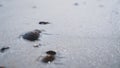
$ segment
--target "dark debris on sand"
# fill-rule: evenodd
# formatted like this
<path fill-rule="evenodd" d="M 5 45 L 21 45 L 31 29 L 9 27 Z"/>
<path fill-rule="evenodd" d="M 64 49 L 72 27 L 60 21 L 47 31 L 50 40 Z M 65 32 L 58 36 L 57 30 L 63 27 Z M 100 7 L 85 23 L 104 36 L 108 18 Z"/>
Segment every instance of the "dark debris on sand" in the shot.
<path fill-rule="evenodd" d="M 46 52 L 46 54 L 51 55 L 56 55 L 56 52 L 51 50 L 50 50 Z"/>
<path fill-rule="evenodd" d="M 42 21 L 40 22 L 38 23 L 42 25 L 51 24 L 49 22 Z"/>
<path fill-rule="evenodd" d="M 47 63 L 51 62 L 55 60 L 55 56 L 53 55 L 49 55 L 45 56 L 42 60 L 42 62 Z"/>
<path fill-rule="evenodd" d="M 47 54 L 44 58 L 43 56 L 42 62 L 47 63 L 54 61 L 55 59 L 56 52 L 51 50 L 50 50 L 45 53 Z"/>
<path fill-rule="evenodd" d="M 2 47 L 0 50 L 1 53 L 3 53 L 11 47 Z"/>
<path fill-rule="evenodd" d="M 29 40 L 30 41 L 34 41 L 39 39 L 40 34 L 42 31 L 37 29 L 36 30 L 28 32 L 23 35 L 23 39 Z"/>

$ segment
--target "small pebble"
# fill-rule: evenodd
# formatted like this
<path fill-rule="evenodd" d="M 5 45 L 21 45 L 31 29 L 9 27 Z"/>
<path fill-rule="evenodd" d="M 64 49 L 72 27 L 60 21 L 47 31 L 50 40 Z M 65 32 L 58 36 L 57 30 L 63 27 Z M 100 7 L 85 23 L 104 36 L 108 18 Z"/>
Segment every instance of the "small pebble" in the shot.
<path fill-rule="evenodd" d="M 9 49 L 11 47 L 4 47 L 0 49 L 1 54 L 2 53 Z"/>
<path fill-rule="evenodd" d="M 51 50 L 49 51 L 47 51 L 46 54 L 51 55 L 56 55 L 56 52 Z"/>
<path fill-rule="evenodd" d="M 40 22 L 39 23 L 39 24 L 46 25 L 47 24 L 51 24 L 48 22 L 42 21 Z"/>

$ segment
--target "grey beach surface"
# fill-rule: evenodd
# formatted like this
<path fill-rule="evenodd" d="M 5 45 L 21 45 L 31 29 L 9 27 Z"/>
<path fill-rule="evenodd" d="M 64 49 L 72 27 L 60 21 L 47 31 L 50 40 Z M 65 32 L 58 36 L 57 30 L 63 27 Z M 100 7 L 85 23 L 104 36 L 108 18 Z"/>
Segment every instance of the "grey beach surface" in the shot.
<path fill-rule="evenodd" d="M 0 49 L 4 50 L 4 52 L 0 52 L 0 67 L 4 66 L 6 68 L 120 68 L 120 7 L 120 1 L 118 0 L 0 0 Z M 43 31 L 40 35 L 39 40 L 32 42 L 33 41 L 28 41 L 19 36 L 26 34 L 25 33 L 36 29 L 43 30 Z M 56 57 L 54 61 L 50 63 L 45 63 L 41 62 L 42 58 L 46 55 L 46 51 L 50 51 L 48 50 L 52 50 L 56 52 Z M 49 24 L 44 23 L 49 21 Z M 40 22 L 41 20 L 42 24 Z M 4 48 L 7 47 L 9 48 Z"/>

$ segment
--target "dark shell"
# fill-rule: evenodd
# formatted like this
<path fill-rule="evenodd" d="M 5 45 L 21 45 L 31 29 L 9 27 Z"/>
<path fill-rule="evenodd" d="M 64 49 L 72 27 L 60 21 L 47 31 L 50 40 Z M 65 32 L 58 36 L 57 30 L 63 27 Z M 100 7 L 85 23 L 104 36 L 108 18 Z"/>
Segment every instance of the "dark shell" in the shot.
<path fill-rule="evenodd" d="M 47 63 L 51 62 L 55 60 L 55 56 L 51 55 L 49 55 L 45 56 L 42 60 L 42 62 Z"/>
<path fill-rule="evenodd" d="M 47 22 L 42 21 L 40 22 L 39 23 L 39 24 L 43 24 L 44 25 L 49 24 L 51 23 Z"/>
<path fill-rule="evenodd" d="M 38 40 L 41 32 L 40 30 L 34 30 L 34 31 L 26 33 L 23 35 L 23 38 L 27 40 L 32 41 Z"/>
<path fill-rule="evenodd" d="M 56 52 L 51 50 L 49 51 L 47 51 L 46 54 L 51 55 L 56 55 Z"/>
<path fill-rule="evenodd" d="M 4 47 L 0 49 L 0 53 L 1 51 L 2 53 L 9 49 L 11 47 Z"/>

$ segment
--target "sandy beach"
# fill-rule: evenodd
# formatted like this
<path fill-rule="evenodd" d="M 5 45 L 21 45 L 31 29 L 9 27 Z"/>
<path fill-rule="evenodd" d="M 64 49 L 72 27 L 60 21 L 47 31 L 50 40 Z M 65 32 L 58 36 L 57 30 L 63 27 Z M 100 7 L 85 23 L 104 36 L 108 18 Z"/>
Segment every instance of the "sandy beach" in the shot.
<path fill-rule="evenodd" d="M 118 0 L 0 0 L 0 49 L 4 47 L 10 47 L 3 52 L 0 52 L 0 66 L 4 66 L 6 68 L 120 68 L 120 7 L 120 1 Z M 19 36 L 24 34 L 27 32 L 35 30 L 36 29 L 43 30 L 43 31 L 40 35 L 39 40 L 32 42 L 33 41 L 28 41 Z M 53 62 L 49 63 L 45 63 L 41 62 L 42 57 L 39 56 L 45 56 L 47 50 L 52 50 L 56 52 L 56 58 Z M 41 24 L 38 22 L 43 22 L 41 21 L 49 22 L 49 24 Z M 39 44 L 41 45 L 39 46 L 35 46 Z M 39 60 L 38 59 L 37 61 L 38 57 L 40 57 Z"/>

